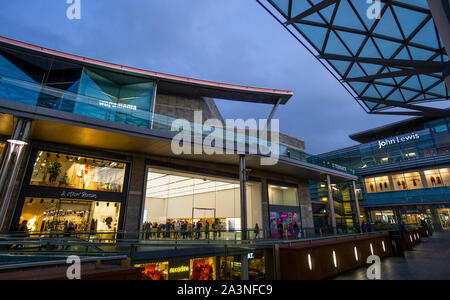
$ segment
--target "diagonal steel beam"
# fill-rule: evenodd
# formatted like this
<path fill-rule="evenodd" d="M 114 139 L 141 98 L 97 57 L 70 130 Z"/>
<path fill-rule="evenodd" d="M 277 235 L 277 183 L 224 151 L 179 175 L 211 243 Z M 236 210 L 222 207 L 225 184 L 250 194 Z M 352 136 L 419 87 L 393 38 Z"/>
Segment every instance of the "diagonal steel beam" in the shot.
<path fill-rule="evenodd" d="M 415 69 L 405 70 L 393 72 L 377 74 L 375 75 L 365 76 L 361 77 L 349 78 L 344 79 L 345 82 L 370 82 L 374 80 L 381 79 L 396 77 L 401 76 L 410 76 L 420 74 L 430 74 L 438 72 L 442 72 L 443 71 L 439 69 L 427 68 L 417 68 Z"/>
<path fill-rule="evenodd" d="M 426 116 L 430 114 L 418 111 L 416 112 L 395 112 L 379 111 L 375 111 L 373 112 L 369 112 L 369 114 L 380 115 L 392 115 L 409 116 Z"/>
<path fill-rule="evenodd" d="M 377 64 L 390 67 L 435 67 L 439 67 L 443 70 L 446 64 L 440 62 L 432 61 L 403 60 L 390 59 L 386 59 L 359 57 L 352 57 L 340 55 L 330 54 L 323 54 L 318 57 L 320 58 L 334 60 L 347 61 L 351 62 L 366 63 Z"/>
<path fill-rule="evenodd" d="M 429 114 L 437 116 L 442 116 L 446 117 L 450 116 L 450 110 L 441 109 L 422 106 L 416 105 L 412 105 L 407 103 L 389 100 L 385 100 L 376 98 L 366 97 L 360 97 L 361 100 L 366 101 L 382 104 L 389 105 L 387 106 L 399 107 L 412 110 L 419 111 Z"/>
<path fill-rule="evenodd" d="M 290 19 L 285 22 L 285 25 L 289 25 L 298 21 L 315 13 L 331 5 L 335 4 L 338 0 L 325 0 L 308 9 L 294 17 Z"/>

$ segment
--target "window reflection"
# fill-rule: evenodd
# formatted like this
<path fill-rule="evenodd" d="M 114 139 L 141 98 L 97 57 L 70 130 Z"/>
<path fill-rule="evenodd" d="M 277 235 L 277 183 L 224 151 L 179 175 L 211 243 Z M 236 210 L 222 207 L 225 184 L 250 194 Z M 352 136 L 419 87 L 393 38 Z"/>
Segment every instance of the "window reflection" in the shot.
<path fill-rule="evenodd" d="M 125 173 L 125 164 L 116 162 L 77 156 L 49 152 L 39 151 L 34 166 L 30 184 L 36 186 L 57 187 L 61 188 L 78 189 L 112 192 L 122 192 Z"/>

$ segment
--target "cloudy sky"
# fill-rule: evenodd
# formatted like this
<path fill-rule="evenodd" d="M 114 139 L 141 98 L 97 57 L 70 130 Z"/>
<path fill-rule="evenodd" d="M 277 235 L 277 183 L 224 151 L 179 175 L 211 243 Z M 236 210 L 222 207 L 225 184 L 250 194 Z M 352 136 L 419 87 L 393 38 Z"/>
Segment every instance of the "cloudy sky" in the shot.
<path fill-rule="evenodd" d="M 401 119 L 397 117 L 368 115 L 362 109 L 328 72 L 254 0 L 82 0 L 82 20 L 68 20 L 66 16 L 67 0 L 0 0 L 0 35 L 49 48 L 97 59 L 150 70 L 215 81 L 261 87 L 293 90 L 294 96 L 288 104 L 280 108 L 275 117 L 280 119 L 281 130 L 290 135 L 304 139 L 309 153 L 316 154 L 356 144 L 347 135 Z M 271 106 L 219 100 L 217 104 L 225 118 L 266 118 L 271 111 Z"/>

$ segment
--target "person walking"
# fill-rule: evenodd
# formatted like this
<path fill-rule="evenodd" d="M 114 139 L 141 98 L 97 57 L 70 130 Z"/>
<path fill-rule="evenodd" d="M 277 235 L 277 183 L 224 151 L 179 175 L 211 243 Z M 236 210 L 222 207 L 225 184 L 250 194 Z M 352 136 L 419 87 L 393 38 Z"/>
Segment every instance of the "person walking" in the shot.
<path fill-rule="evenodd" d="M 256 223 L 254 230 L 255 235 L 255 239 L 258 239 L 260 231 L 260 229 L 258 223 Z"/>

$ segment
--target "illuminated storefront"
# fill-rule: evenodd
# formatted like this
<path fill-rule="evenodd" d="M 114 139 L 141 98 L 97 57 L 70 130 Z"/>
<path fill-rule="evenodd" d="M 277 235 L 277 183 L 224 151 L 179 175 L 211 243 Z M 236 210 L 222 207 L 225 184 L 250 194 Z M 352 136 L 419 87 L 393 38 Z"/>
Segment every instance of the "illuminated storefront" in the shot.
<path fill-rule="evenodd" d="M 235 232 L 241 230 L 240 193 L 240 186 L 239 181 L 225 178 L 220 178 L 197 174 L 190 174 L 181 172 L 150 168 L 148 176 L 145 207 L 143 220 L 145 225 L 155 229 L 159 226 L 173 225 L 172 230 L 191 230 L 199 228 L 203 231 L 207 228 L 212 231 L 213 229 L 231 233 L 233 237 Z M 249 228 L 262 225 L 261 208 L 261 184 L 256 182 L 247 182 L 248 214 L 248 224 Z M 200 237 L 205 237 L 203 232 Z"/>
<path fill-rule="evenodd" d="M 115 232 L 120 230 L 121 209 L 125 200 L 124 187 L 127 170 L 127 164 L 123 162 L 66 153 L 48 151 L 36 149 L 31 156 L 33 159 L 27 172 L 25 181 L 28 185 L 23 190 L 16 220 L 17 226 L 25 224 L 30 232 L 61 232 L 69 230 L 76 232 Z"/>
<path fill-rule="evenodd" d="M 271 237 L 278 238 L 282 236 L 287 237 L 285 236 L 293 237 L 297 235 L 296 228 L 300 231 L 301 226 L 299 200 L 297 188 L 272 184 L 269 187 L 270 220 Z"/>
<path fill-rule="evenodd" d="M 220 280 L 241 280 L 242 270 L 241 255 L 235 255 L 226 257 L 205 257 L 159 262 L 155 262 L 144 264 L 137 264 L 133 266 L 142 268 L 142 273 L 147 279 L 154 280 L 192 280 L 197 281 Z M 248 256 L 249 280 L 264 280 L 266 275 L 265 258 L 263 252 L 258 251 L 254 253 L 242 254 Z"/>

